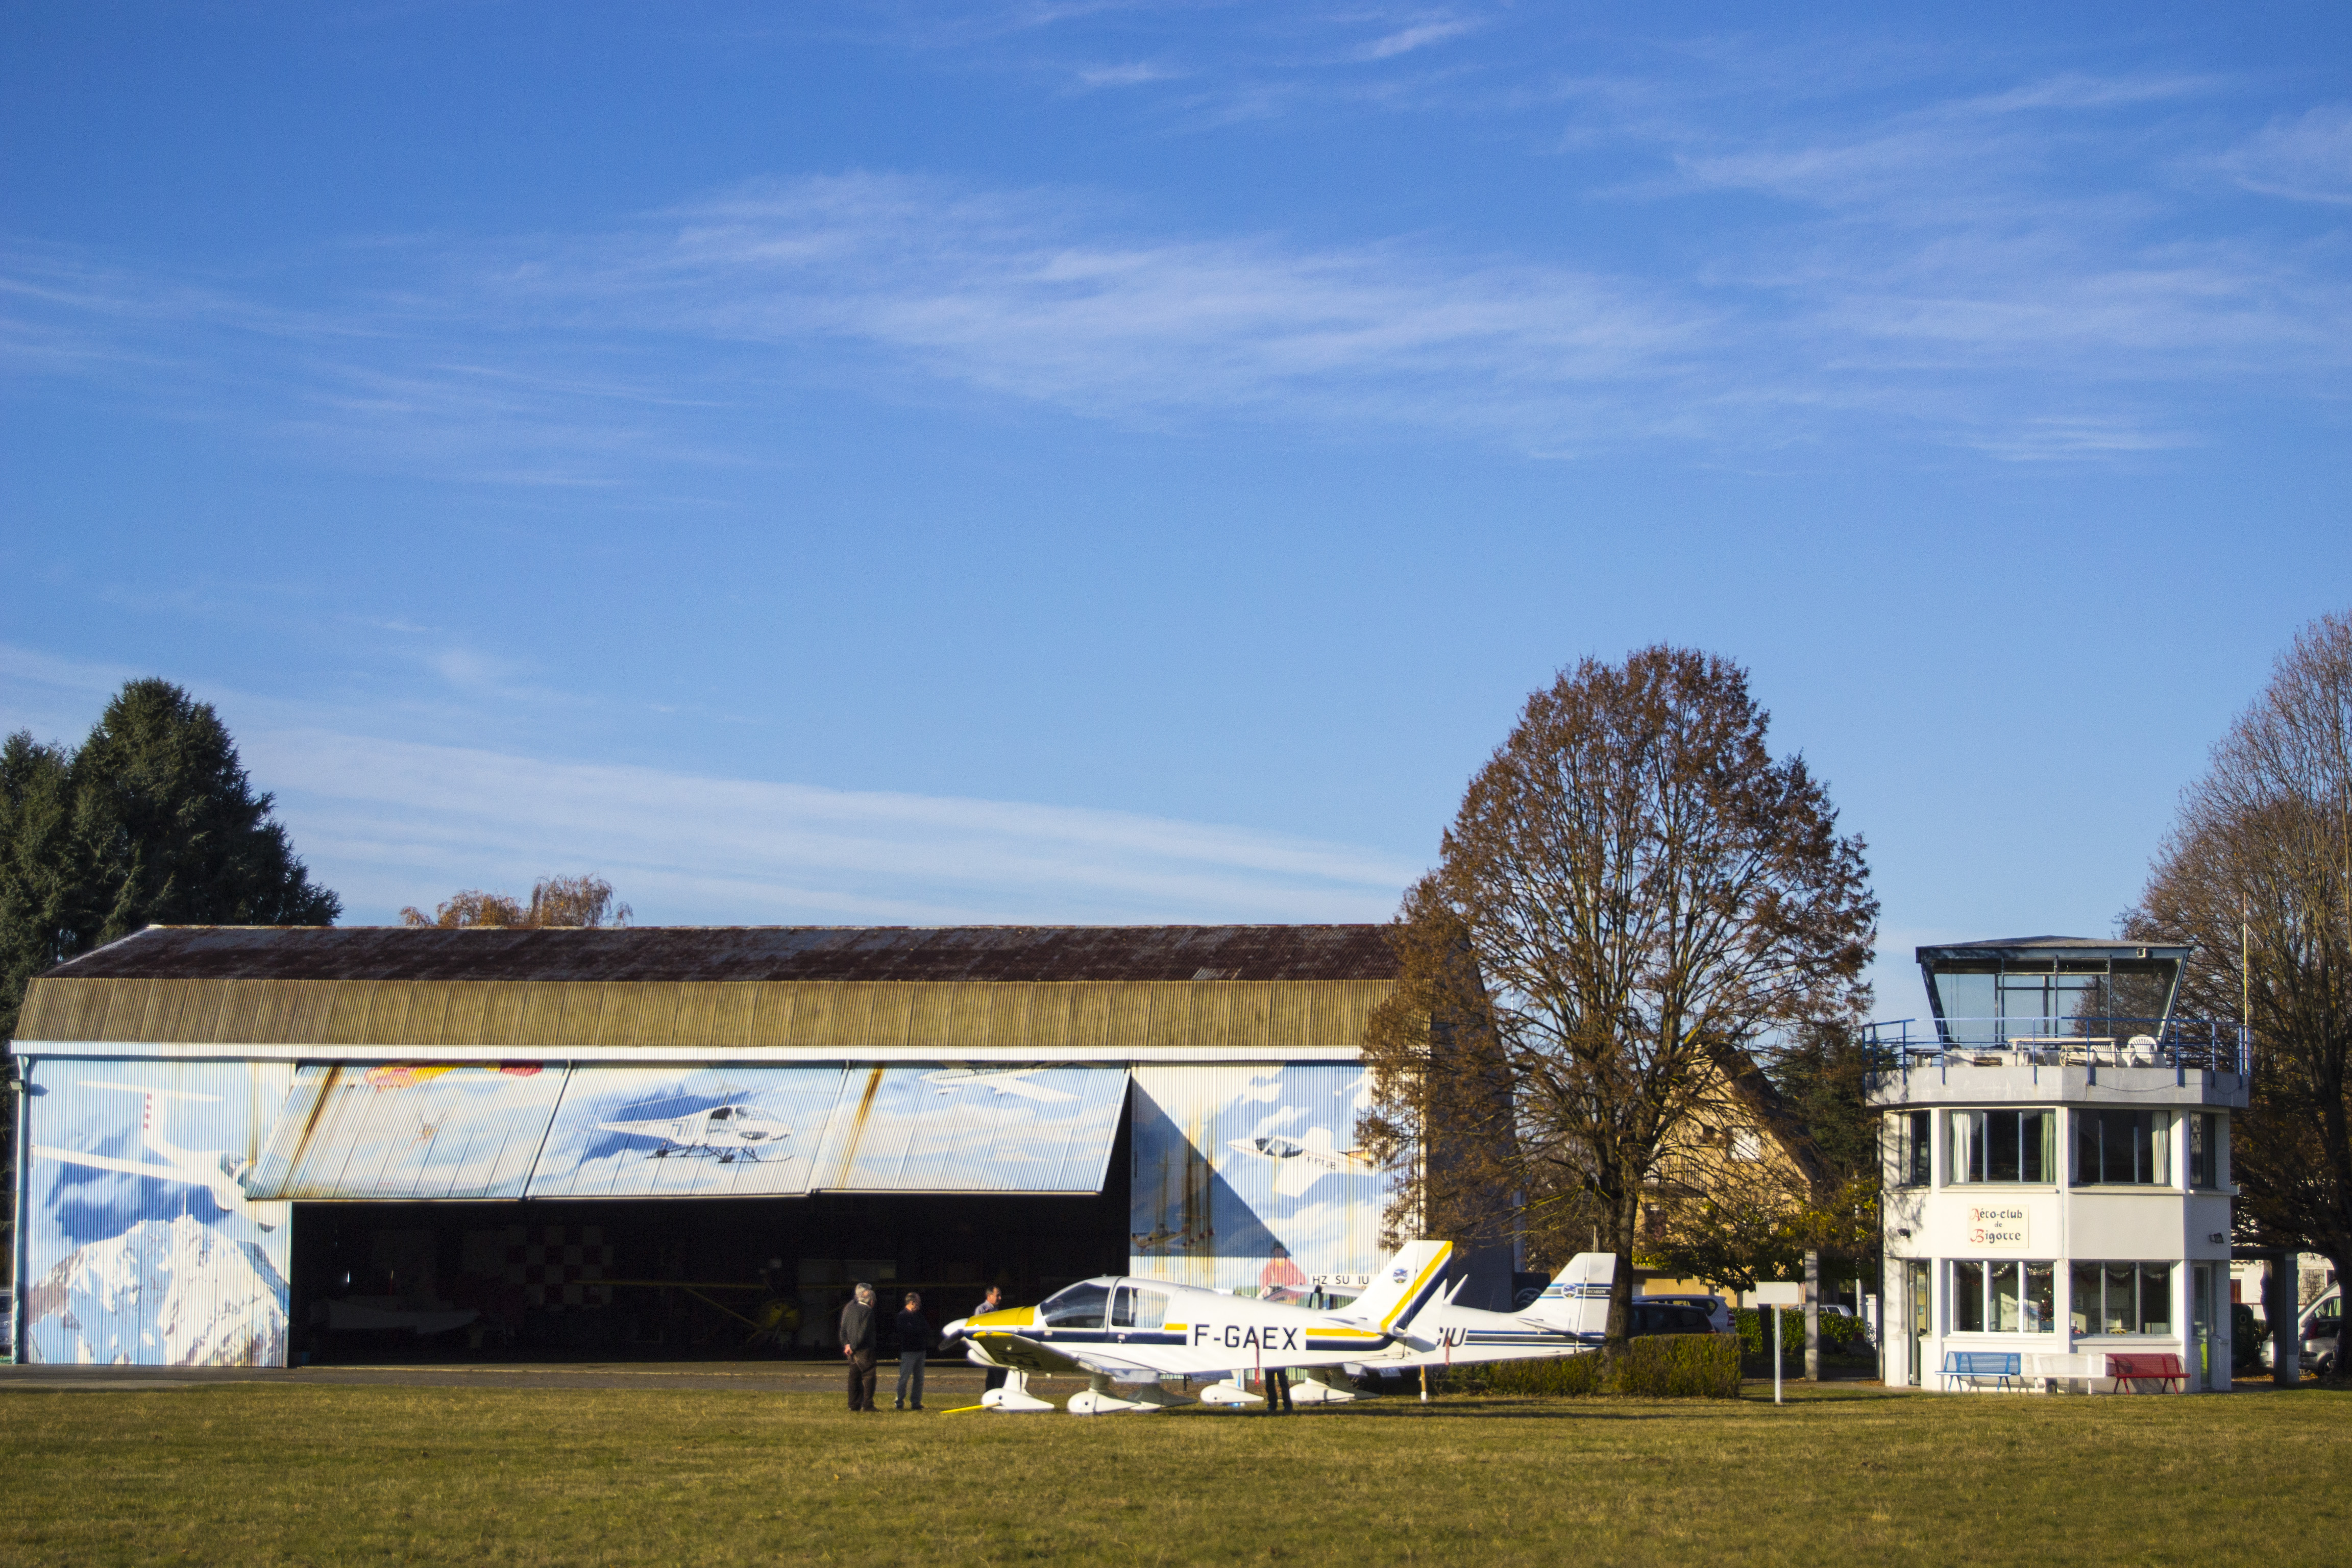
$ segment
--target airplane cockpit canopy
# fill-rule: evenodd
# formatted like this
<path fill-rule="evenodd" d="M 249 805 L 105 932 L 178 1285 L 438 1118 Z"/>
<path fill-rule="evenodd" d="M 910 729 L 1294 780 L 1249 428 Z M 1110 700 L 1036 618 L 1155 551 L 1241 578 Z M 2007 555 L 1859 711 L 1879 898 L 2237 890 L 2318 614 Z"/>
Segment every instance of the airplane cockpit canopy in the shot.
<path fill-rule="evenodd" d="M 1102 1328 L 1112 1285 L 1107 1277 L 1077 1282 L 1048 1298 L 1040 1307 L 1041 1321 L 1045 1327 L 1076 1328 Z"/>

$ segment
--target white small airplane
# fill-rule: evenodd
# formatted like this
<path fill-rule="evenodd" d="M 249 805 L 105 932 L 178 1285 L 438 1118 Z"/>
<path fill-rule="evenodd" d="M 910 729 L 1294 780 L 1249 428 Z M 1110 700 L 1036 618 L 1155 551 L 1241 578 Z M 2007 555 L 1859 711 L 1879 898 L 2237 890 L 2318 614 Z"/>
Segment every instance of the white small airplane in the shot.
<path fill-rule="evenodd" d="M 759 1119 L 742 1103 L 726 1102 L 673 1118 L 598 1123 L 599 1131 L 660 1140 L 647 1158 L 709 1158 L 723 1163 L 744 1160 L 757 1161 L 761 1149 L 789 1139 L 792 1130 L 780 1123 Z"/>
<path fill-rule="evenodd" d="M 1452 1243 L 1423 1240 L 1401 1249 L 1364 1294 L 1340 1309 L 1320 1310 L 1150 1279 L 1103 1277 L 1074 1283 L 1039 1305 L 978 1315 L 946 1325 L 943 1337 L 962 1337 L 970 1361 L 1008 1372 L 1005 1386 L 983 1395 L 983 1404 L 1005 1412 L 1051 1409 L 1025 1389 L 1029 1373 L 1085 1374 L 1090 1385 L 1067 1402 L 1070 1414 L 1147 1413 L 1179 1402 L 1157 1387 L 1160 1377 L 1259 1370 L 1307 1370 L 1310 1376 L 1292 1395 L 1297 1403 L 1343 1403 L 1357 1396 L 1328 1382 L 1328 1369 L 1359 1366 L 1406 1367 L 1559 1356 L 1590 1351 L 1599 1343 L 1608 1307 L 1605 1283 L 1596 1302 L 1580 1294 L 1547 1295 L 1523 1314 L 1494 1314 L 1453 1308 L 1442 1282 Z M 1203 1402 L 1224 1406 L 1261 1403 L 1231 1375 L 1203 1391 Z M 1572 1261 L 1556 1285 L 1613 1270 L 1613 1257 L 1586 1255 Z"/>
<path fill-rule="evenodd" d="M 1356 1152 L 1337 1149 L 1328 1128 L 1310 1128 L 1298 1140 L 1276 1133 L 1229 1140 L 1227 1146 L 1245 1155 L 1277 1162 L 1275 1192 L 1283 1196 L 1300 1196 L 1326 1174 L 1372 1176 L 1378 1173 L 1370 1160 Z"/>
<path fill-rule="evenodd" d="M 1465 1279 L 1424 1307 L 1412 1321 L 1415 1342 L 1411 1353 L 1384 1363 L 1406 1367 L 1437 1366 L 1563 1353 L 1577 1347 L 1596 1348 L 1605 1336 L 1615 1254 L 1577 1254 L 1525 1310 L 1501 1313 L 1455 1305 L 1454 1299 L 1469 1282 Z"/>
<path fill-rule="evenodd" d="M 275 1229 L 275 1224 L 259 1220 L 244 1185 L 255 1162 L 226 1151 L 194 1151 L 174 1145 L 163 1135 L 162 1100 L 216 1102 L 220 1097 L 106 1081 L 80 1080 L 77 1087 L 123 1091 L 142 1096 L 142 1136 L 144 1148 L 161 1158 L 163 1163 L 121 1159 L 47 1145 L 33 1145 L 33 1157 L 47 1157 L 70 1163 L 204 1187 L 220 1209 L 249 1218 L 263 1229 Z"/>
<path fill-rule="evenodd" d="M 923 1081 L 935 1085 L 942 1096 L 964 1088 L 990 1088 L 998 1095 L 1009 1095 L 1045 1102 L 1067 1101 L 1077 1098 L 1067 1092 L 1027 1081 L 1032 1076 L 1045 1068 L 1034 1067 L 1004 1068 L 980 1068 L 952 1067 L 924 1074 Z"/>

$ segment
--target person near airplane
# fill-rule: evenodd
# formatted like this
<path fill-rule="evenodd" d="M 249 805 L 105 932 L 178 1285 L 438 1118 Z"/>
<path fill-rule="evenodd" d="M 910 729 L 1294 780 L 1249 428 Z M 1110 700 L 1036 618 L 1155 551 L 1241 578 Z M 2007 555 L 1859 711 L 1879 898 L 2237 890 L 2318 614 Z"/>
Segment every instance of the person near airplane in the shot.
<path fill-rule="evenodd" d="M 997 1285 L 989 1285 L 982 1300 L 967 1317 L 966 1321 L 984 1314 L 997 1312 L 1002 1307 L 1002 1290 Z M 1006 1381 L 1007 1368 L 991 1363 L 985 1366 L 984 1391 L 1002 1388 Z"/>
<path fill-rule="evenodd" d="M 908 1292 L 894 1324 L 899 1352 L 899 1368 L 894 1410 L 921 1410 L 926 1358 L 938 1335 L 921 1310 L 920 1293 Z"/>
<path fill-rule="evenodd" d="M 838 1323 L 838 1334 L 847 1365 L 848 1408 L 853 1412 L 872 1411 L 877 1378 L 877 1329 L 876 1298 L 872 1285 L 862 1281 L 856 1285 L 853 1300 L 843 1308 Z"/>

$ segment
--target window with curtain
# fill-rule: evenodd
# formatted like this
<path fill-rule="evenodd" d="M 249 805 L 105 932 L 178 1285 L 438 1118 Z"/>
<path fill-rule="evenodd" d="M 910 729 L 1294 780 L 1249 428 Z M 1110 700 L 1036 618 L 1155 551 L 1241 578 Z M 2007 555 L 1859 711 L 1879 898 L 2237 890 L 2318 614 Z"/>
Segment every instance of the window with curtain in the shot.
<path fill-rule="evenodd" d="M 2055 1111 L 2045 1109 L 1950 1112 L 1949 1179 L 1956 1183 L 2043 1184 L 2054 1181 Z"/>
<path fill-rule="evenodd" d="M 1953 1332 L 2051 1332 L 2055 1331 L 2054 1263 L 2047 1260 L 1963 1260 L 1952 1262 L 1949 1283 Z"/>
<path fill-rule="evenodd" d="M 1981 1332 L 1985 1322 L 1985 1265 L 1979 1261 L 1955 1260 L 1951 1266 L 1950 1294 L 1952 1327 L 1954 1332 Z"/>
<path fill-rule="evenodd" d="M 2075 1184 L 2170 1185 L 2170 1113 L 2160 1110 L 2079 1110 L 2073 1111 Z"/>
<path fill-rule="evenodd" d="M 2071 1266 L 2071 1321 L 2075 1334 L 2168 1335 L 2172 1332 L 2171 1284 L 2173 1264 L 2168 1262 L 2079 1261 Z"/>

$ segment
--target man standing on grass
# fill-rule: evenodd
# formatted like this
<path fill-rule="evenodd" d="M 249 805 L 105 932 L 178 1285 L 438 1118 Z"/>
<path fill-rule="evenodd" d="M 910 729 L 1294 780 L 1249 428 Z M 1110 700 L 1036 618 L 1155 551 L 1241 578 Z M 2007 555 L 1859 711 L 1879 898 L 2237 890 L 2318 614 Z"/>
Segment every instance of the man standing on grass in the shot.
<path fill-rule="evenodd" d="M 875 1294 L 871 1285 L 861 1281 L 856 1286 L 853 1300 L 843 1308 L 839 1321 L 839 1335 L 848 1369 L 848 1408 L 853 1412 L 873 1410 L 877 1380 L 877 1317 Z"/>
<path fill-rule="evenodd" d="M 1002 1290 L 996 1285 L 990 1285 L 982 1301 L 967 1316 L 973 1317 L 1000 1310 Z M 992 1366 L 985 1369 L 984 1389 L 997 1389 L 1003 1385 L 1006 1376 L 1005 1368 Z"/>
<path fill-rule="evenodd" d="M 899 1369 L 894 1409 L 921 1410 L 926 1357 L 937 1336 L 922 1311 L 919 1293 L 908 1292 L 904 1299 L 904 1307 L 896 1319 L 896 1335 L 899 1349 Z M 909 1379 L 913 1397 L 909 1401 Z"/>

